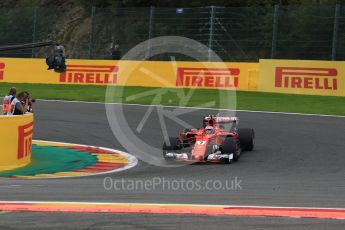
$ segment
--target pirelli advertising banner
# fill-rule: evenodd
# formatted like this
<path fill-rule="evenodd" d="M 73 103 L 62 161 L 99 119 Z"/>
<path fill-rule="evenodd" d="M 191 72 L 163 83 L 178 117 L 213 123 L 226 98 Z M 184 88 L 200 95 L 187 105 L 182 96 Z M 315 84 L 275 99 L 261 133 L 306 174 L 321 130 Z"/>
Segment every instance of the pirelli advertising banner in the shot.
<path fill-rule="evenodd" d="M 258 72 L 259 63 L 225 63 L 203 62 L 170 62 L 148 61 L 127 61 L 97 60 L 67 60 L 67 71 L 64 73 L 57 73 L 51 70 L 46 70 L 47 67 L 44 59 L 29 59 L 7 58 L 0 58 L 0 82 L 23 83 L 65 84 L 92 85 L 106 85 L 135 86 L 181 88 L 200 88 L 254 90 L 257 88 Z"/>
<path fill-rule="evenodd" d="M 34 121 L 33 114 L 25 114 L 27 115 L 15 116 L 4 116 L 0 115 L 0 125 L 1 129 L 0 136 L 1 141 L 0 152 L 0 171 L 13 169 L 24 166 L 30 163 L 31 159 L 32 147 L 32 140 Z"/>
<path fill-rule="evenodd" d="M 294 94 L 324 95 L 335 96 L 345 96 L 345 62 L 339 61 L 319 61 L 297 60 L 278 60 L 262 59 L 260 62 L 260 69 L 258 89 L 259 91 L 268 92 L 272 92 Z"/>

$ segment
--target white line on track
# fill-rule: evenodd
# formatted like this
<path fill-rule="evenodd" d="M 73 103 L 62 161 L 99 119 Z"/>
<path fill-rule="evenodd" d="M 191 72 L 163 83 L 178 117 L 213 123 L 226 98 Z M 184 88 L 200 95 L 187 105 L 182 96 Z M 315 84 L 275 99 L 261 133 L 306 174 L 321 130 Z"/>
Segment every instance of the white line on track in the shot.
<path fill-rule="evenodd" d="M 0 188 L 20 188 L 24 185 L 0 185 Z"/>
<path fill-rule="evenodd" d="M 123 103 L 114 103 L 94 102 L 76 101 L 60 100 L 56 100 L 36 99 L 39 101 L 55 102 L 70 103 L 78 103 L 91 104 L 118 105 L 133 106 L 146 107 L 157 106 L 168 108 L 178 108 L 196 110 L 207 110 L 228 111 L 242 112 L 253 113 L 274 114 L 290 115 L 307 116 L 329 117 L 340 118 L 345 118 L 345 116 L 341 115 L 321 114 L 306 114 L 302 113 L 284 112 L 265 111 L 247 110 L 240 110 L 222 109 L 208 108 L 196 107 L 176 106 L 156 105 L 133 104 Z"/>

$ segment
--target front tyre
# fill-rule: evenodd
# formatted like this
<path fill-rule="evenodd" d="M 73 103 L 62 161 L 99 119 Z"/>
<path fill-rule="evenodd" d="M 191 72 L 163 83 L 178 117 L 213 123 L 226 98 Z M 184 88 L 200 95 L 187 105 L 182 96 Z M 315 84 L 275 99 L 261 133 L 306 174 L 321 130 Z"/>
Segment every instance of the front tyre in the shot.
<path fill-rule="evenodd" d="M 182 148 L 182 143 L 180 139 L 176 137 L 169 137 L 169 141 L 165 141 L 163 145 L 163 157 L 166 158 L 166 153 L 169 151 L 174 151 L 178 150 Z"/>
<path fill-rule="evenodd" d="M 227 137 L 224 141 L 222 145 L 222 154 L 229 154 L 229 158 L 231 153 L 232 155 L 233 153 L 233 157 L 232 161 L 238 161 L 240 157 L 241 153 L 241 149 L 239 141 L 233 138 L 229 137 Z M 230 158 L 229 160 L 229 164 L 231 162 Z"/>
<path fill-rule="evenodd" d="M 238 131 L 238 138 L 240 142 L 241 146 L 242 149 L 248 151 L 252 151 L 254 147 L 254 142 L 255 134 L 254 129 L 250 128 L 239 128 Z"/>

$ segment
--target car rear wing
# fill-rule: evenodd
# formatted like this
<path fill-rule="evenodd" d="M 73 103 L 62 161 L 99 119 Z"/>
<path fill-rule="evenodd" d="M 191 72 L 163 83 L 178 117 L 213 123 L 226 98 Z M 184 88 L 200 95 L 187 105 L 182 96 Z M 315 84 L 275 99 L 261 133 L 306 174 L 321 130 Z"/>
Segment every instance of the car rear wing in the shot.
<path fill-rule="evenodd" d="M 217 124 L 234 123 L 238 123 L 239 121 L 238 117 L 218 117 L 206 116 L 204 119 L 205 122 L 207 122 L 211 120 L 211 119 L 215 119 L 214 120 Z"/>

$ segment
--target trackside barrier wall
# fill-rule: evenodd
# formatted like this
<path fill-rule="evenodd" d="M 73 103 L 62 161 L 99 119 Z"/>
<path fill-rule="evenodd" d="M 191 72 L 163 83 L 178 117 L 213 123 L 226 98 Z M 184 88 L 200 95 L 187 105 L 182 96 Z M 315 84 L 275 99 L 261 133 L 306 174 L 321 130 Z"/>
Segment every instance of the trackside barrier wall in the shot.
<path fill-rule="evenodd" d="M 63 73 L 57 73 L 53 71 L 46 71 L 45 59 L 0 58 L 0 82 L 23 83 L 60 84 L 95 85 L 141 86 L 148 87 L 177 88 L 237 89 L 236 90 L 282 93 L 337 96 L 345 96 L 345 61 L 325 61 L 261 59 L 259 63 L 230 62 L 221 63 L 217 62 L 171 62 L 149 61 L 77 60 L 67 59 L 67 71 Z"/>
<path fill-rule="evenodd" d="M 30 163 L 31 159 L 32 145 L 32 136 L 33 132 L 34 118 L 33 114 L 28 114 L 20 116 L 0 116 L 0 171 L 13 169 L 24 166 Z"/>
<path fill-rule="evenodd" d="M 21 83 L 65 84 L 92 85 L 144 86 L 151 87 L 186 88 L 207 88 L 249 90 L 255 90 L 257 87 L 256 83 L 258 80 L 258 63 L 240 63 L 194 62 L 170 62 L 148 61 L 127 61 L 97 60 L 67 60 L 67 72 L 59 74 L 53 71 L 46 71 L 45 59 L 0 58 L 0 82 Z"/>
<path fill-rule="evenodd" d="M 332 96 L 345 96 L 345 61 L 320 61 L 298 60 L 276 60 L 262 59 L 260 62 L 260 70 L 258 86 L 258 91 L 267 92 L 295 94 L 323 95 Z"/>

